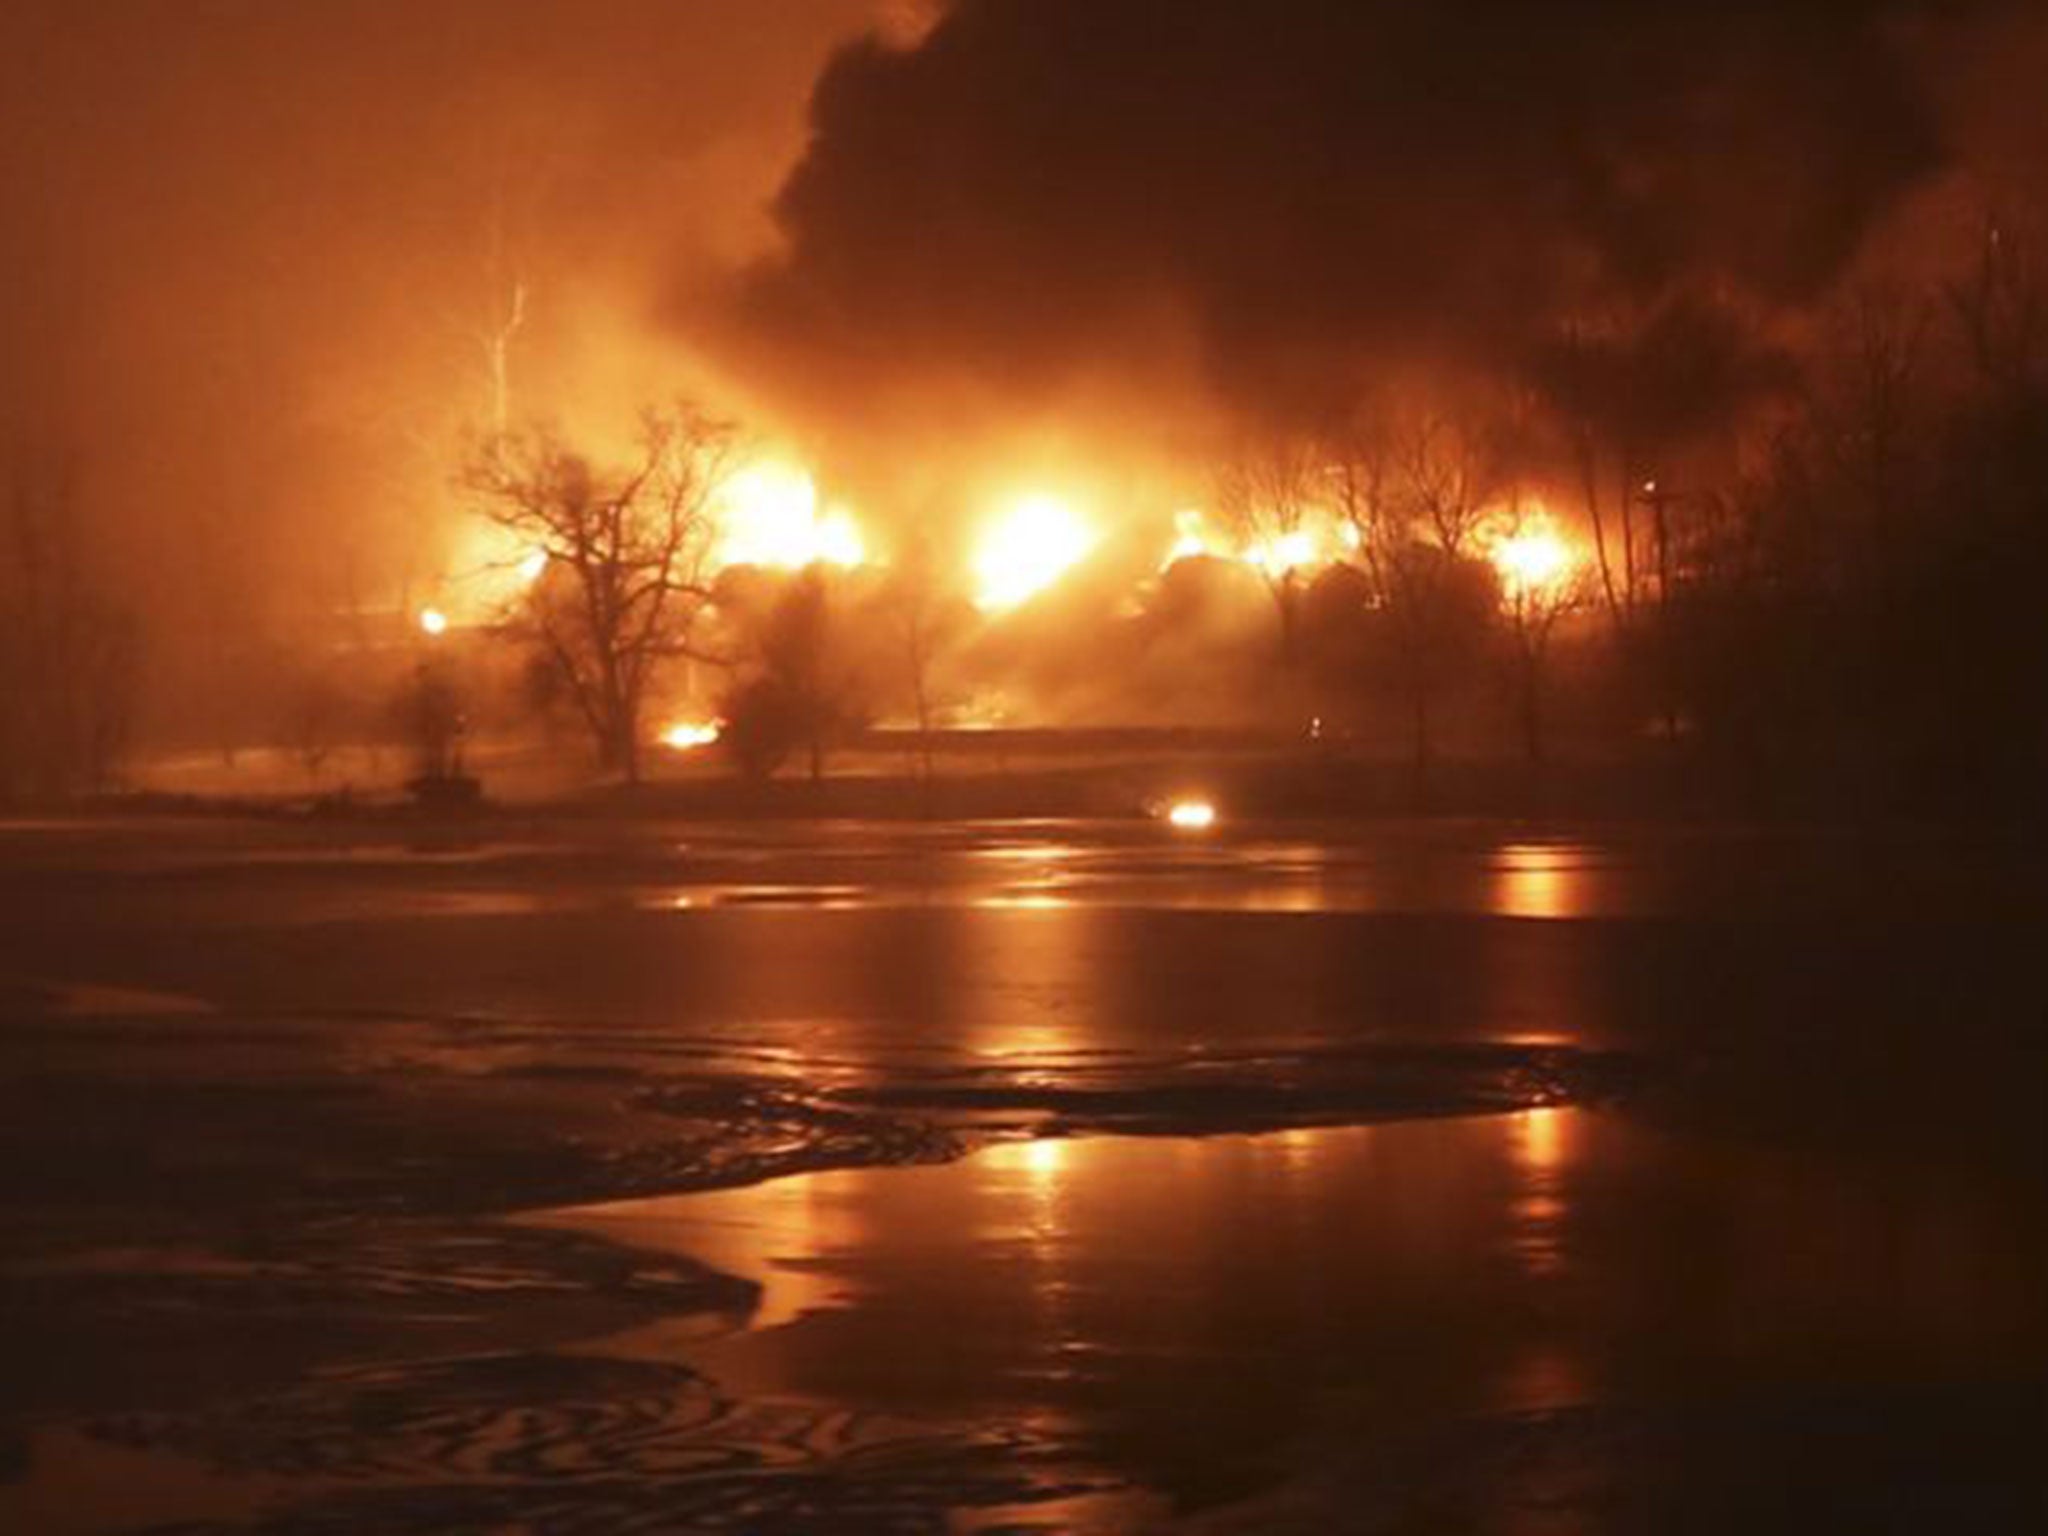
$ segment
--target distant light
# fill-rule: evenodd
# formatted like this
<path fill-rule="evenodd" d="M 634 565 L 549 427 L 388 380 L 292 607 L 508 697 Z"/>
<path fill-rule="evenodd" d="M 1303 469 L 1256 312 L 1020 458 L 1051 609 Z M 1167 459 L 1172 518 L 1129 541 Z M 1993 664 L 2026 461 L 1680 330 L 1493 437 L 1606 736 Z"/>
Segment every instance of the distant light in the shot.
<path fill-rule="evenodd" d="M 1019 501 L 987 530 L 973 558 L 977 604 L 984 609 L 1012 608 L 1051 585 L 1092 551 L 1097 536 L 1068 505 L 1048 495 L 1031 495 Z"/>
<path fill-rule="evenodd" d="M 718 723 L 690 722 L 679 722 L 665 729 L 661 737 L 663 744 L 676 751 L 687 751 L 715 744 L 721 736 L 721 727 Z"/>
<path fill-rule="evenodd" d="M 1194 831 L 1207 829 L 1213 826 L 1217 818 L 1216 808 L 1211 802 L 1200 799 L 1183 799 L 1173 803 L 1169 809 L 1167 817 L 1170 824 L 1177 829 Z"/>
<path fill-rule="evenodd" d="M 543 573 L 549 561 L 549 556 L 546 550 L 537 548 L 528 553 L 518 564 L 516 571 L 521 582 L 529 585 L 538 580 Z"/>
<path fill-rule="evenodd" d="M 417 616 L 418 627 L 429 637 L 440 636 L 447 630 L 449 623 L 447 616 L 440 609 L 427 607 L 420 610 Z"/>

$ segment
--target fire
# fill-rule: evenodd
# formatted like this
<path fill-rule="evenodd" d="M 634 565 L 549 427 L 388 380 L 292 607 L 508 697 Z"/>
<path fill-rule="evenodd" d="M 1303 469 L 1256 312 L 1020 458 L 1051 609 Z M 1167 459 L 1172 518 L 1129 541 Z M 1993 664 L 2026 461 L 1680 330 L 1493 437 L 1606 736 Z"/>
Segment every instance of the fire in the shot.
<path fill-rule="evenodd" d="M 445 613 L 435 607 L 425 607 L 420 610 L 417 616 L 418 626 L 422 632 L 431 637 L 436 637 L 444 634 L 450 623 Z"/>
<path fill-rule="evenodd" d="M 864 538 L 849 514 L 842 509 L 835 508 L 827 511 L 818 521 L 815 530 L 816 559 L 828 564 L 849 569 L 864 564 L 867 556 Z"/>
<path fill-rule="evenodd" d="M 1167 819 L 1175 829 L 1194 831 L 1205 830 L 1216 824 L 1217 812 L 1212 802 L 1197 798 L 1189 798 L 1176 801 L 1168 808 Z"/>
<path fill-rule="evenodd" d="M 715 744 L 721 736 L 721 725 L 714 722 L 679 722 L 666 727 L 660 738 L 664 745 L 675 751 L 687 751 Z"/>
<path fill-rule="evenodd" d="M 1316 538 L 1307 529 L 1297 529 L 1247 546 L 1241 558 L 1270 577 L 1279 577 L 1318 563 L 1321 555 Z"/>
<path fill-rule="evenodd" d="M 1210 536 L 1202 514 L 1198 510 L 1186 509 L 1175 514 L 1174 521 L 1176 537 L 1160 567 L 1163 570 L 1182 560 L 1216 555 L 1220 552 Z"/>
<path fill-rule="evenodd" d="M 1545 518 L 1530 523 L 1494 542 L 1489 555 L 1509 598 L 1519 599 L 1555 590 L 1567 580 L 1577 560 L 1572 549 Z"/>
<path fill-rule="evenodd" d="M 972 561 L 977 590 L 976 603 L 984 609 L 1002 609 L 1016 606 L 1051 585 L 1090 553 L 1096 542 L 1096 535 L 1070 507 L 1054 497 L 1034 494 L 1018 501 L 986 531 Z"/>
<path fill-rule="evenodd" d="M 765 462 L 742 468 L 722 484 L 717 498 L 722 537 L 716 559 L 720 566 L 748 565 L 793 570 L 820 563 L 849 568 L 863 564 L 867 557 L 864 539 L 849 513 L 838 507 L 821 510 L 816 486 L 809 473 L 785 464 Z"/>
<path fill-rule="evenodd" d="M 1189 508 L 1174 515 L 1175 538 L 1160 566 L 1163 570 L 1184 559 L 1206 557 L 1233 560 L 1250 567 L 1273 579 L 1340 559 L 1343 555 L 1333 552 L 1333 544 L 1348 554 L 1360 547 L 1356 531 L 1347 524 L 1333 526 L 1328 519 L 1316 518 L 1288 531 L 1253 540 L 1236 549 L 1210 532 L 1202 513 Z"/>

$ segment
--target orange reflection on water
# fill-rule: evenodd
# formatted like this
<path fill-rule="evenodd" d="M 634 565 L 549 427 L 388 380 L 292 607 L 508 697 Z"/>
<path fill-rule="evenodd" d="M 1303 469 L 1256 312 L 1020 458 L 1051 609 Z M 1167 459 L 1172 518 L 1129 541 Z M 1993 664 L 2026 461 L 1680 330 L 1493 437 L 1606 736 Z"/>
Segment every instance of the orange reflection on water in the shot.
<path fill-rule="evenodd" d="M 2032 1259 L 2011 1254 L 2016 1206 L 1989 1205 L 1973 1220 L 1940 1184 L 1919 1192 L 1941 1218 L 1932 1228 L 1884 1191 L 1786 1174 L 1751 1148 L 1723 1156 L 1607 1113 L 1544 1105 L 1517 1113 L 1205 1138 L 1101 1137 L 1006 1142 L 948 1164 L 850 1169 L 554 1216 L 647 1251 L 679 1253 L 767 1281 L 762 1327 L 717 1335 L 672 1333 L 618 1345 L 702 1369 L 722 1386 L 775 1401 L 819 1401 L 930 1421 L 1027 1423 L 1055 1438 L 1069 1425 L 1090 1442 L 1138 1445 L 1168 1416 L 1175 1468 L 1248 1453 L 1263 1460 L 1360 1433 L 1359 1403 L 1384 1404 L 1390 1430 L 1434 1416 L 1459 1436 L 1485 1417 L 1609 1401 L 1617 1391 L 1678 1392 L 1751 1380 L 1775 1385 L 1852 1347 L 1885 1351 L 1875 1358 L 1980 1380 L 2040 1353 Z M 1902 1238 L 1939 1237 L 1944 1291 L 1900 1284 Z"/>
<path fill-rule="evenodd" d="M 1012 890 L 981 898 L 976 905 L 992 910 L 1053 911 L 1067 910 L 1072 904 L 1067 898 L 1041 890 Z"/>
<path fill-rule="evenodd" d="M 1584 1128 L 1583 1111 L 1548 1106 L 1528 1109 L 1505 1119 L 1509 1156 L 1516 1179 L 1508 1210 L 1510 1252 L 1515 1265 L 1534 1288 L 1555 1282 L 1570 1269 L 1567 1224 L 1570 1208 L 1567 1185 L 1578 1139 Z M 1501 1407 L 1519 1410 L 1554 1408 L 1582 1400 L 1588 1387 L 1582 1359 L 1559 1339 L 1539 1333 L 1522 1340 L 1505 1366 L 1499 1389 Z"/>
<path fill-rule="evenodd" d="M 1565 1267 L 1563 1178 L 1572 1150 L 1571 1142 L 1575 1127 L 1571 1112 L 1554 1106 L 1529 1109 L 1512 1118 L 1511 1153 L 1520 1184 L 1511 1208 L 1513 1227 L 1512 1247 L 1523 1270 L 1533 1278 L 1557 1274 Z"/>
<path fill-rule="evenodd" d="M 1063 1225 L 1061 1198 L 1071 1143 L 1060 1137 L 1043 1137 L 993 1148 L 983 1156 L 991 1169 L 1013 1181 L 1018 1198 L 1009 1218 L 998 1217 L 992 1227 L 999 1233 L 1006 1229 L 1028 1238 L 1036 1260 L 1043 1265 L 1051 1258 L 1046 1246 L 1059 1242 Z M 1032 1288 L 1033 1299 L 1040 1309 L 1055 1308 L 1063 1286 L 1057 1274 L 1048 1270 Z"/>
<path fill-rule="evenodd" d="M 1013 1149 L 1000 1149 L 1004 1151 L 1014 1150 L 1016 1162 L 1026 1170 L 1035 1184 L 1049 1184 L 1057 1178 L 1066 1158 L 1067 1144 L 1063 1139 L 1047 1137 L 1026 1142 Z M 991 1162 L 1000 1164 L 1002 1157 L 1001 1151 L 989 1154 Z"/>
<path fill-rule="evenodd" d="M 1589 908 L 1589 893 L 1582 851 L 1569 846 L 1533 843 L 1508 843 L 1499 848 L 1491 861 L 1489 908 L 1498 915 L 1550 919 L 1584 916 Z"/>
<path fill-rule="evenodd" d="M 1557 1168 L 1563 1159 L 1568 1128 L 1565 1112 L 1554 1105 L 1524 1110 L 1515 1120 L 1518 1137 L 1518 1162 L 1534 1177 L 1545 1177 Z"/>

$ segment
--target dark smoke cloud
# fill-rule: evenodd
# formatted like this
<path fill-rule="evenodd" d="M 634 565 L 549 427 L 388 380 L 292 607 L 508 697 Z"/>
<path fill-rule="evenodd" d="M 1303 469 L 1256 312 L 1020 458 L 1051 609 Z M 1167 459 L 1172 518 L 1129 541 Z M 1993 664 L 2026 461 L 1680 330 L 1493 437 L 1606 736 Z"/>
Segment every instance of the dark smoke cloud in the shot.
<path fill-rule="evenodd" d="M 1393 362 L 1491 370 L 1525 355 L 1564 319 L 1593 312 L 1652 313 L 1675 298 L 1751 314 L 1810 304 L 1845 267 L 1875 220 L 1944 160 L 1941 134 L 1898 43 L 1920 14 L 1881 0 L 1564 0 L 958 0 L 915 47 L 871 39 L 841 51 L 815 90 L 812 146 L 778 200 L 787 255 L 755 278 L 751 298 L 768 331 L 805 363 L 843 402 L 847 380 L 947 374 L 1047 391 L 1104 366 L 1153 384 L 1191 351 L 1203 383 L 1238 404 L 1318 406 Z"/>

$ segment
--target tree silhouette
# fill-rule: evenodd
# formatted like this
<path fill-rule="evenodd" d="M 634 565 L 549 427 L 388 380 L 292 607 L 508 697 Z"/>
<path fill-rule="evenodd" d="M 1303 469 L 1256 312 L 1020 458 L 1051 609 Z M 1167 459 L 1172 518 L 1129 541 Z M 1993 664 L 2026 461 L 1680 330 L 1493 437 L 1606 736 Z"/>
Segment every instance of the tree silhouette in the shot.
<path fill-rule="evenodd" d="M 687 402 L 643 416 L 635 455 L 621 467 L 601 467 L 550 428 L 534 427 L 492 435 L 474 452 L 463 478 L 489 518 L 547 560 L 510 618 L 511 628 L 533 642 L 559 677 L 590 735 L 601 765 L 631 783 L 639 780 L 642 718 L 651 680 L 664 661 L 691 653 L 691 635 L 710 597 L 706 566 L 715 531 L 712 501 L 730 466 L 734 430 Z"/>

